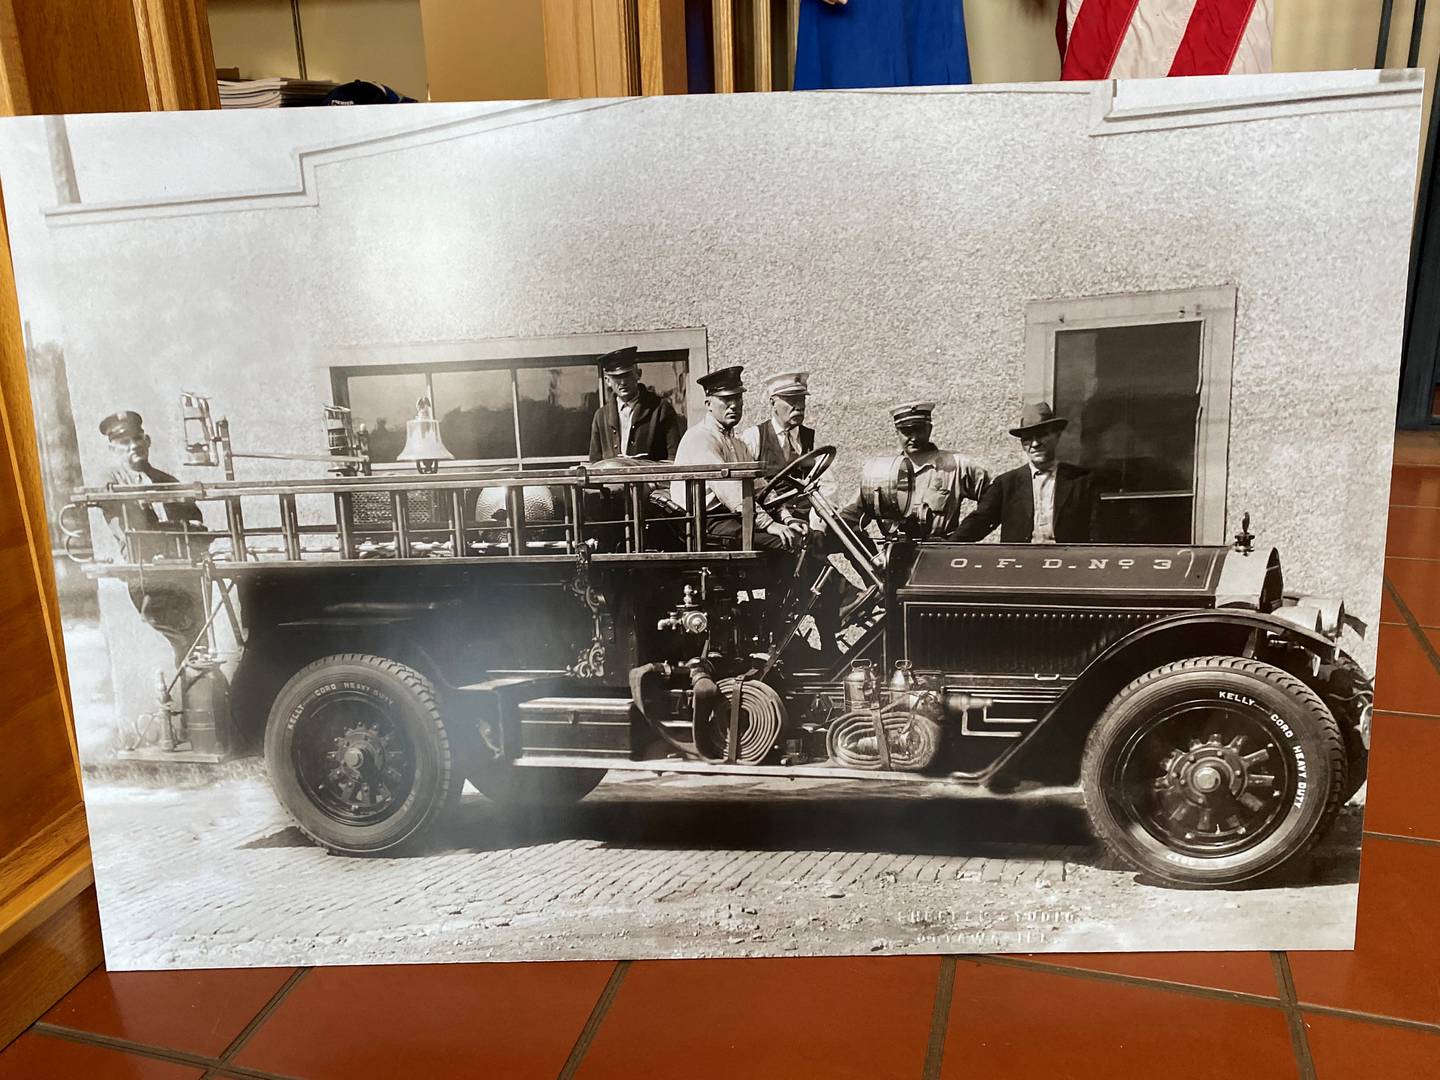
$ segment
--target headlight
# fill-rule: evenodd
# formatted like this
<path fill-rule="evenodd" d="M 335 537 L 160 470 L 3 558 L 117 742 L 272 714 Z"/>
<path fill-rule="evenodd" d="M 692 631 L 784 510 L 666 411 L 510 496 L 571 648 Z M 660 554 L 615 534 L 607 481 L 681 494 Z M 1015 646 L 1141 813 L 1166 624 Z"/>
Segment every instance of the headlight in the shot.
<path fill-rule="evenodd" d="M 900 455 L 892 457 L 879 457 L 868 460 L 863 467 L 861 488 L 863 504 L 880 521 L 897 521 L 903 519 L 910 511 L 915 488 L 915 475 L 913 466 L 907 457 Z"/>
<path fill-rule="evenodd" d="M 1343 628 L 1346 613 L 1343 600 L 1338 598 L 1307 596 L 1302 596 L 1297 599 L 1297 606 L 1303 606 L 1315 609 L 1318 613 L 1319 621 L 1319 632 L 1333 640 L 1338 638 Z"/>
<path fill-rule="evenodd" d="M 1313 633 L 1323 633 L 1323 622 L 1320 612 L 1315 608 L 1305 603 L 1282 606 L 1272 613 L 1274 617 L 1291 623 Z"/>

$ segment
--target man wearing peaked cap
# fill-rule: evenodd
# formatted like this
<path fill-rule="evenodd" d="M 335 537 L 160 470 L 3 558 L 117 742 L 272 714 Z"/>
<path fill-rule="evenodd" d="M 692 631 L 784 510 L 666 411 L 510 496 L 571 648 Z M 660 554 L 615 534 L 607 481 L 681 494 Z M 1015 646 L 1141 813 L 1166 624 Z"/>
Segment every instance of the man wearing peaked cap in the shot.
<path fill-rule="evenodd" d="M 973 513 L 960 522 L 955 539 L 963 541 L 979 541 L 1000 526 L 1002 543 L 1085 543 L 1094 540 L 1099 503 L 1099 488 L 1093 475 L 1079 467 L 1057 459 L 1057 444 L 1069 421 L 1056 415 L 1048 401 L 1024 404 L 1019 423 L 1008 432 L 1019 440 L 1026 463 L 999 476 Z"/>
<path fill-rule="evenodd" d="M 707 398 L 733 398 L 743 396 L 746 390 L 743 380 L 743 366 L 735 365 L 718 369 L 697 377 L 697 383 L 704 392 Z"/>
<path fill-rule="evenodd" d="M 914 401 L 897 405 L 891 409 L 892 422 L 898 426 L 903 423 L 916 422 L 930 423 L 936 403 L 932 401 Z"/>
<path fill-rule="evenodd" d="M 653 461 L 673 461 L 685 426 L 670 403 L 640 381 L 637 346 L 628 346 L 602 355 L 596 359 L 607 390 L 606 400 L 593 416 L 589 453 L 590 461 L 625 457 L 641 458 Z"/>
<path fill-rule="evenodd" d="M 751 457 L 764 465 L 768 476 L 772 476 L 801 456 L 815 450 L 816 431 L 805 423 L 809 391 L 809 372 L 787 371 L 771 375 L 764 383 L 770 406 L 770 417 L 746 429 L 740 437 Z M 840 630 L 842 605 L 858 591 L 845 579 L 837 575 L 831 577 L 819 596 L 812 612 L 822 643 L 832 640 Z M 811 512 L 808 499 L 798 499 L 781 508 L 781 520 L 802 535 L 810 533 L 822 538 L 821 549 L 826 552 L 844 553 L 843 545 L 825 533 L 824 523 Z"/>
<path fill-rule="evenodd" d="M 890 410 L 902 452 L 914 467 L 915 487 L 906 526 L 917 538 L 948 539 L 959 521 L 965 500 L 978 503 L 991 486 L 991 475 L 986 468 L 960 452 L 940 449 L 932 442 L 934 401 L 923 400 L 901 403 Z M 869 519 L 870 511 L 858 497 L 843 513 L 857 530 Z"/>
<path fill-rule="evenodd" d="M 115 464 L 106 477 L 107 485 L 124 486 L 179 483 L 177 478 L 153 465 L 150 460 L 151 438 L 144 430 L 142 417 L 136 412 L 127 410 L 111 414 L 100 421 L 99 430 L 107 439 Z M 182 522 L 199 526 L 204 519 L 194 500 L 181 499 L 164 502 L 141 504 L 147 525 L 154 528 L 163 525 L 179 526 Z M 116 522 L 119 512 L 106 510 L 107 520 Z"/>
<path fill-rule="evenodd" d="M 809 373 L 801 371 L 779 372 L 766 380 L 765 387 L 770 406 L 770 417 L 746 429 L 740 436 L 753 458 L 766 466 L 767 473 L 772 475 L 797 458 L 815 448 L 815 430 L 804 424 L 809 390 Z"/>
<path fill-rule="evenodd" d="M 100 433 L 108 439 L 115 439 L 137 435 L 143 433 L 143 419 L 137 412 L 127 410 L 112 414 L 102 419 L 99 424 Z"/>
<path fill-rule="evenodd" d="M 127 561 L 143 564 L 156 555 L 176 555 L 184 538 L 170 538 L 158 534 L 204 531 L 203 514 L 192 499 L 147 500 L 137 499 L 132 503 L 105 505 L 102 512 Z M 203 601 L 197 589 L 171 584 L 142 584 L 137 580 L 129 583 L 130 598 L 143 619 L 170 642 L 178 666 L 183 662 L 202 623 Z M 151 440 L 138 413 L 126 410 L 112 414 L 99 421 L 99 431 L 107 440 L 116 464 L 106 475 L 107 486 L 121 487 L 179 483 L 176 477 L 154 466 L 150 460 Z"/>
<path fill-rule="evenodd" d="M 686 431 L 676 452 L 675 463 L 680 465 L 733 464 L 756 460 L 734 432 L 743 414 L 743 366 L 731 366 L 702 375 L 696 380 L 704 393 L 705 416 L 700 423 Z M 754 544 L 759 549 L 793 550 L 803 542 L 803 530 L 787 526 L 756 505 Z M 743 485 L 739 480 L 707 482 L 707 505 L 713 510 L 739 515 L 744 509 Z M 709 534 L 720 538 L 731 539 L 741 536 L 741 521 L 728 517 L 710 521 Z M 688 506 L 687 484 L 677 480 L 671 486 L 671 497 L 679 505 Z"/>

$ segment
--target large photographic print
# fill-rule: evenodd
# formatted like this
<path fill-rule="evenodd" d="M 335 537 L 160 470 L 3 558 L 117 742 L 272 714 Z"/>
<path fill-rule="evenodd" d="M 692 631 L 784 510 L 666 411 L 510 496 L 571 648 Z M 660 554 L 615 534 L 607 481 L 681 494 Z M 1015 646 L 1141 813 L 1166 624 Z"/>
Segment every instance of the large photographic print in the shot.
<path fill-rule="evenodd" d="M 1351 948 L 1421 91 L 1417 73 L 1355 72 L 928 90 L 8 119 L 0 129 L 0 170 L 23 313 L 107 959 L 110 968 L 838 953 Z"/>

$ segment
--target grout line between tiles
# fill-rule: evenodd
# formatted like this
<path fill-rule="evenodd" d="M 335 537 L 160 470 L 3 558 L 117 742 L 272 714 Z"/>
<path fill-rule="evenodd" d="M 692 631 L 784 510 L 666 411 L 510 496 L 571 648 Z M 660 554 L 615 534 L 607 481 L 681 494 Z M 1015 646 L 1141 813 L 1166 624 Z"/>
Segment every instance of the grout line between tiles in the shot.
<path fill-rule="evenodd" d="M 1404 627 L 1409 626 L 1402 621 L 1398 621 L 1383 619 L 1378 624 L 1383 626 Z M 1419 623 L 1422 629 L 1429 631 L 1440 631 L 1440 625 Z"/>
<path fill-rule="evenodd" d="M 1382 579 L 1386 590 L 1414 636 L 1417 640 L 1435 672 L 1440 675 L 1440 655 L 1418 621 L 1387 576 Z"/>
<path fill-rule="evenodd" d="M 188 1052 L 75 1029 L 42 1021 L 34 1023 L 30 1030 L 38 1034 L 81 1044 L 127 1053 L 141 1057 L 206 1069 L 222 1068 L 229 1074 L 254 1080 L 304 1080 L 290 1075 L 220 1063 L 218 1059 Z"/>
<path fill-rule="evenodd" d="M 1318 1080 L 1309 1044 L 1303 1017 L 1298 1007 L 1293 975 L 1289 965 L 1287 953 L 1273 950 L 1270 955 L 1280 992 L 1292 1044 L 1299 1080 Z"/>
<path fill-rule="evenodd" d="M 1283 1007 L 1282 1001 L 1274 997 L 1118 973 L 1091 969 L 1070 967 L 1053 962 L 994 955 L 973 955 L 965 958 L 984 964 L 1018 968 L 1065 976 L 1111 982 L 1134 987 L 1154 989 L 1190 996 L 1237 1003 L 1258 1005 L 1278 1009 Z"/>
<path fill-rule="evenodd" d="M 954 955 L 942 956 L 938 976 L 922 1076 L 922 1080 L 939 1080 L 948 1027 L 958 958 Z"/>
<path fill-rule="evenodd" d="M 556 1080 L 572 1080 L 620 988 L 632 960 L 621 960 L 616 963 L 583 1028 L 558 1075 Z"/>
<path fill-rule="evenodd" d="M 958 957 L 979 963 L 1018 968 L 1043 973 L 1109 982 L 1189 996 L 1254 1005 L 1284 1010 L 1286 1004 L 1279 999 L 1237 991 L 1231 991 L 1163 980 L 1067 966 L 1052 962 L 989 954 Z M 1299 1001 L 1297 993 L 1297 1008 L 1349 1020 L 1402 1028 L 1440 1035 L 1440 1024 Z"/>
<path fill-rule="evenodd" d="M 1362 834 L 1364 838 L 1374 839 L 1435 847 L 1440 847 L 1440 840 L 1428 838 L 1368 830 L 1365 830 Z"/>
<path fill-rule="evenodd" d="M 1304 1012 L 1313 1013 L 1358 1022 L 1415 1031 L 1440 1037 L 1440 1024 L 1364 1012 L 1310 1003 L 1300 1002 L 1297 1006 Z"/>
<path fill-rule="evenodd" d="M 295 970 L 256 1013 L 242 1030 L 224 1049 L 219 1056 L 219 1061 L 227 1064 L 270 1016 L 295 986 L 311 969 L 307 967 L 300 967 Z M 213 1069 L 206 1073 L 200 1080 L 210 1080 L 215 1075 Z"/>

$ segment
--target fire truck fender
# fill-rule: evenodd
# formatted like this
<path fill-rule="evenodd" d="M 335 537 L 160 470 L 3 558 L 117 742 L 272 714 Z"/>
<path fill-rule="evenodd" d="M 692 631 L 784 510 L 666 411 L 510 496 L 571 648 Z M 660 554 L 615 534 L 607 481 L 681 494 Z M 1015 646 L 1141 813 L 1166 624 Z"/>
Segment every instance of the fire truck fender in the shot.
<path fill-rule="evenodd" d="M 1196 655 L 1245 655 L 1253 640 L 1261 649 L 1274 640 L 1301 647 L 1323 662 L 1332 662 L 1339 652 L 1335 641 L 1262 611 L 1220 608 L 1180 613 L 1153 621 L 1113 643 L 1089 663 L 1059 699 L 1036 732 L 1001 771 L 1011 776 L 1032 776 L 1040 769 L 1051 783 L 1068 783 L 1075 779 L 1068 765 L 1061 767 L 1059 762 L 1078 763 L 1084 739 L 1109 702 L 1133 679 L 1166 663 Z"/>
<path fill-rule="evenodd" d="M 1246 638 L 1254 631 L 1275 636 L 1305 647 L 1328 662 L 1336 652 L 1336 643 L 1320 633 L 1273 614 L 1247 609 L 1218 608 L 1176 614 L 1146 624 L 1111 645 L 1086 667 L 1082 680 L 1094 672 L 1139 648 L 1148 651 L 1157 648 L 1165 651 L 1168 643 L 1197 634 L 1212 638 L 1240 636 L 1226 631 L 1243 631 Z"/>

